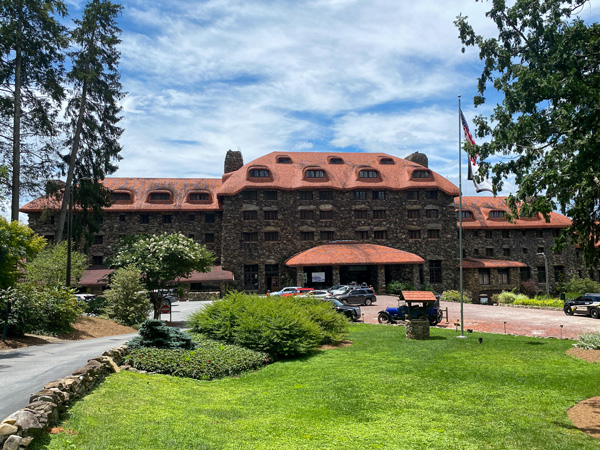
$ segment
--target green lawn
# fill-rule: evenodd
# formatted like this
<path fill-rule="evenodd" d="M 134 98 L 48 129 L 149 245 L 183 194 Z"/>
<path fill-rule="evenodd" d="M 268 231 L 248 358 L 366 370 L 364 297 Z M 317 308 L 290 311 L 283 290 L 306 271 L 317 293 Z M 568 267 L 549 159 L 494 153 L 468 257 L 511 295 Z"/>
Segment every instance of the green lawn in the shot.
<path fill-rule="evenodd" d="M 298 360 L 275 363 L 257 372 L 234 378 L 211 381 L 198 381 L 159 375 L 148 376 L 126 372 L 111 376 L 97 389 L 73 407 L 63 426 L 77 434 L 60 434 L 45 438 L 35 448 L 65 449 L 412 449 L 600 449 L 600 442 L 573 428 L 565 411 L 580 400 L 600 394 L 600 366 L 572 358 L 565 354 L 572 341 L 483 334 L 457 340 L 455 331 L 434 329 L 430 341 L 406 341 L 403 327 L 352 325 L 350 338 L 355 344 Z M 478 344 L 478 336 L 483 336 L 483 344 Z"/>

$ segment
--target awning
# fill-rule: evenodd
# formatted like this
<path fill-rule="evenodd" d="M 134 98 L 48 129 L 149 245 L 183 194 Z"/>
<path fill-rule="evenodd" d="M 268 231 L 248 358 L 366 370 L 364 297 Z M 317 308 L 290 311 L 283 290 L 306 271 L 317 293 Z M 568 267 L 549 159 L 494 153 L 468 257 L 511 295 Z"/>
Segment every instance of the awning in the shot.
<path fill-rule="evenodd" d="M 482 259 L 476 258 L 465 258 L 463 261 L 463 269 L 494 268 L 528 267 L 526 264 L 521 262 L 508 260 Z M 459 264 L 457 267 L 461 266 Z"/>
<path fill-rule="evenodd" d="M 339 241 L 311 248 L 295 255 L 286 261 L 286 265 L 290 267 L 313 266 L 344 265 L 389 265 L 412 264 L 424 264 L 424 259 L 414 254 L 400 250 L 384 246 L 352 241 Z"/>

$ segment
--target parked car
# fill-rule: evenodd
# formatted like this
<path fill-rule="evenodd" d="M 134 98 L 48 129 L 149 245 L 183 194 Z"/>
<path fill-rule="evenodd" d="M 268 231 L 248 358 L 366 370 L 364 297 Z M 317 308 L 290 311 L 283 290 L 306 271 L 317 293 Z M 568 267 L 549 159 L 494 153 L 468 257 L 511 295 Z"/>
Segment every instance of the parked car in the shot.
<path fill-rule="evenodd" d="M 345 293 L 335 296 L 335 298 L 344 304 L 357 304 L 369 306 L 376 301 L 376 296 L 372 290 L 362 289 L 352 289 Z"/>
<path fill-rule="evenodd" d="M 384 311 L 380 311 L 378 314 L 378 322 L 384 324 L 394 323 L 406 320 L 408 315 L 408 304 L 402 304 L 397 307 L 389 307 Z M 440 307 L 439 300 L 430 304 L 426 309 L 426 316 L 432 326 L 434 326 L 443 320 L 443 313 Z M 411 307 L 411 319 L 423 319 L 423 310 L 418 308 L 415 306 Z"/>
<path fill-rule="evenodd" d="M 302 296 L 309 296 L 309 295 L 316 298 L 324 298 L 330 295 L 329 294 L 328 292 L 324 290 L 313 290 L 311 291 L 307 291 L 297 295 Z"/>
<path fill-rule="evenodd" d="M 312 288 L 298 288 L 291 292 L 287 292 L 282 294 L 281 297 L 288 297 L 295 296 L 303 294 L 307 294 L 315 290 Z"/>
<path fill-rule="evenodd" d="M 157 294 L 160 296 L 162 293 L 163 303 L 163 304 L 167 304 L 170 305 L 173 303 L 178 301 L 177 293 L 176 289 L 159 289 L 161 290 L 156 290 L 150 291 Z M 149 298 L 150 297 L 150 293 L 148 293 Z"/>
<path fill-rule="evenodd" d="M 344 285 L 335 285 L 331 287 L 326 290 L 331 293 L 344 287 L 346 286 Z"/>
<path fill-rule="evenodd" d="M 273 296 L 280 296 L 284 294 L 285 293 L 291 293 L 300 288 L 299 286 L 293 286 L 289 287 L 286 287 L 279 291 L 271 292 L 270 295 Z"/>
<path fill-rule="evenodd" d="M 572 300 L 565 301 L 564 312 L 568 315 L 572 315 L 576 313 L 580 314 L 584 314 L 598 320 L 600 317 L 600 293 L 587 293 Z"/>
<path fill-rule="evenodd" d="M 328 301 L 333 303 L 335 310 L 339 313 L 344 315 L 351 320 L 355 322 L 361 319 L 362 314 L 360 307 L 356 306 L 351 306 L 342 304 L 341 302 L 334 298 L 326 299 L 324 297 L 323 301 Z"/>
<path fill-rule="evenodd" d="M 347 285 L 342 285 L 344 286 L 339 286 L 338 288 L 334 290 L 330 290 L 330 292 L 333 297 L 338 297 L 336 296 L 344 294 L 346 293 L 352 289 L 352 287 Z"/>
<path fill-rule="evenodd" d="M 87 303 L 95 298 L 96 298 L 96 296 L 92 294 L 82 293 L 84 294 L 75 294 L 75 298 L 76 297 L 78 301 L 82 301 L 86 303 Z"/>

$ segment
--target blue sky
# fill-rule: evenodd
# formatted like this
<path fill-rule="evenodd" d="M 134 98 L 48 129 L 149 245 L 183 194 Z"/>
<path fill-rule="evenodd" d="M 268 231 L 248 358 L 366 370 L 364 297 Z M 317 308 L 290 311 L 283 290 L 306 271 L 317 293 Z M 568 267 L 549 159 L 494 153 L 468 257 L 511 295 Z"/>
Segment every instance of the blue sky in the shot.
<path fill-rule="evenodd" d="M 122 83 L 128 94 L 123 103 L 123 159 L 115 176 L 132 177 L 221 177 L 226 150 L 241 148 L 245 162 L 273 151 L 326 151 L 385 152 L 402 158 L 415 151 L 427 153 L 431 168 L 458 184 L 458 135 L 457 98 L 461 93 L 464 113 L 472 128 L 475 113 L 488 113 L 493 104 L 474 110 L 472 102 L 481 65 L 474 48 L 463 54 L 453 22 L 458 14 L 467 15 L 478 33 L 493 34 L 493 24 L 484 16 L 491 3 L 471 0 L 422 0 L 418 2 L 383 0 L 215 0 L 203 1 L 125 0 L 120 25 L 122 29 L 121 60 Z M 587 5 L 580 14 L 587 22 L 597 19 L 598 8 Z M 70 16 L 78 17 L 84 2 L 70 1 Z M 465 195 L 474 195 L 473 183 L 462 181 Z M 503 195 L 512 188 L 508 182 Z"/>

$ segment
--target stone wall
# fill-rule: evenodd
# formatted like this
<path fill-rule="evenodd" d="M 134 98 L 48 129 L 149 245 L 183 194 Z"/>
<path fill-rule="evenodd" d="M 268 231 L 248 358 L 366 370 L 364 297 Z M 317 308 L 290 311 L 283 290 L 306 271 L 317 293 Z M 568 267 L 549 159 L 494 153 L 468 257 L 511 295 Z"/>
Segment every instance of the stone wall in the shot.
<path fill-rule="evenodd" d="M 111 373 L 118 372 L 128 352 L 126 345 L 108 351 L 99 357 L 90 359 L 85 367 L 76 370 L 69 376 L 46 384 L 43 389 L 31 395 L 29 404 L 24 408 L 13 413 L 0 423 L 0 444 L 3 450 L 15 450 L 24 449 L 32 442 L 34 438 L 39 436 L 49 428 L 58 423 L 60 413 L 76 400 L 84 396 L 102 381 Z"/>

